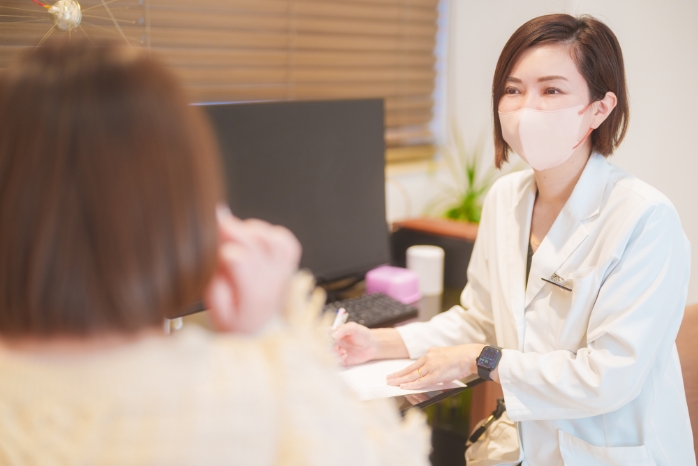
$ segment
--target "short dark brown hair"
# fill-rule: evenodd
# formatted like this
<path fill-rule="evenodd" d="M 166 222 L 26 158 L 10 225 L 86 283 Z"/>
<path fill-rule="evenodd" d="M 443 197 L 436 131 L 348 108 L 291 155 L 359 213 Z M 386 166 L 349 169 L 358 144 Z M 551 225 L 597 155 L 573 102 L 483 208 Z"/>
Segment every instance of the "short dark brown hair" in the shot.
<path fill-rule="evenodd" d="M 505 81 L 519 57 L 526 50 L 532 47 L 547 44 L 561 44 L 569 46 L 572 57 L 588 85 L 591 101 L 601 100 L 609 90 L 617 96 L 617 105 L 607 119 L 591 133 L 592 149 L 608 157 L 617 148 L 626 134 L 629 117 L 629 108 L 623 58 L 621 48 L 615 35 L 605 24 L 590 16 L 575 17 L 565 14 L 554 14 L 537 17 L 527 22 L 517 29 L 504 46 L 497 63 L 492 86 L 494 128 L 495 165 L 499 168 L 508 160 L 509 145 L 503 139 L 498 111 L 499 102 L 505 90 Z"/>
<path fill-rule="evenodd" d="M 217 150 L 212 133 L 199 108 L 189 106 L 184 92 L 171 72 L 141 51 L 113 44 L 73 43 L 59 42 L 27 52 L 0 76 L 0 334 L 7 337 L 93 334 L 107 332 L 130 332 L 162 323 L 163 316 L 179 312 L 200 299 L 215 267 L 217 242 L 215 206 L 222 196 Z"/>

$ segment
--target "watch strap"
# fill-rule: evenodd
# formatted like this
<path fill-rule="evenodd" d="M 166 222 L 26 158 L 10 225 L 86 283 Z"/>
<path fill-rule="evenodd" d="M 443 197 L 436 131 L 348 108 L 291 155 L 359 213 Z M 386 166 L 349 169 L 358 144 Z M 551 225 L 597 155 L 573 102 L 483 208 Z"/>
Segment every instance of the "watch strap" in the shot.
<path fill-rule="evenodd" d="M 478 372 L 478 376 L 483 379 L 488 381 L 492 381 L 492 379 L 490 376 L 491 371 L 487 370 L 483 368 L 478 365 L 477 368 Z"/>
<path fill-rule="evenodd" d="M 500 357 L 492 371 L 480 366 L 478 362 L 480 356 L 477 357 L 476 363 L 478 375 L 481 378 L 488 381 L 493 381 L 490 375 L 493 370 L 498 366 L 500 359 L 501 361 L 501 356 L 502 348 L 492 345 L 488 345 L 483 348 L 483 352 L 487 347 L 497 349 L 500 353 Z"/>

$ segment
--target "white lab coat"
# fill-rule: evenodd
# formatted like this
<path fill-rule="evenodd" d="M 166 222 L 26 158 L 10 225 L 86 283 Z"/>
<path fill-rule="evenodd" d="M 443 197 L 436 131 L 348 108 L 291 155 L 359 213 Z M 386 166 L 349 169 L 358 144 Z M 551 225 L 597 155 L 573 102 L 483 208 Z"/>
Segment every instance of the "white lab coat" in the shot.
<path fill-rule="evenodd" d="M 675 339 L 683 316 L 689 278 L 690 248 L 675 208 L 664 195 L 594 154 L 589 160 L 569 200 L 534 255 L 527 287 L 525 273 L 531 218 L 536 189 L 532 170 L 506 175 L 495 184 L 486 199 L 481 223 L 468 270 L 468 283 L 461 296 L 462 307 L 457 306 L 425 323 L 411 324 L 398 329 L 413 359 L 422 355 L 430 348 L 477 342 L 504 347 L 499 372 L 509 417 L 517 423 L 526 466 L 648 465 L 696 465 L 693 442 Z M 557 273 L 573 291 L 566 291 L 542 280 Z"/>

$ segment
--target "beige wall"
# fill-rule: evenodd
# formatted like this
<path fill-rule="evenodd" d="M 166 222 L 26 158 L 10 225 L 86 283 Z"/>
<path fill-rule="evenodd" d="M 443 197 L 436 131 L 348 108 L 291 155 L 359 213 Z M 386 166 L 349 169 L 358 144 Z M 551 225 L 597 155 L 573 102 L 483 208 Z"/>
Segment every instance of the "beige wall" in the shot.
<path fill-rule="evenodd" d="M 624 52 L 630 94 L 631 118 L 628 136 L 611 161 L 667 194 L 678 210 L 686 233 L 693 246 L 692 277 L 689 292 L 689 302 L 698 302 L 698 143 L 698 11 L 698 0 L 674 0 L 665 2 L 654 0 L 581 0 L 577 1 L 551 0 L 449 0 L 449 59 L 448 112 L 456 115 L 468 141 L 474 141 L 480 131 L 489 131 L 491 79 L 499 53 L 507 39 L 516 28 L 532 17 L 553 12 L 565 12 L 573 14 L 591 14 L 607 23 L 618 37 Z M 394 178 L 405 181 L 414 206 L 422 205 L 435 187 L 432 176 L 418 169 L 409 173 L 395 174 Z M 389 214 L 399 217 L 401 194 L 388 186 Z"/>

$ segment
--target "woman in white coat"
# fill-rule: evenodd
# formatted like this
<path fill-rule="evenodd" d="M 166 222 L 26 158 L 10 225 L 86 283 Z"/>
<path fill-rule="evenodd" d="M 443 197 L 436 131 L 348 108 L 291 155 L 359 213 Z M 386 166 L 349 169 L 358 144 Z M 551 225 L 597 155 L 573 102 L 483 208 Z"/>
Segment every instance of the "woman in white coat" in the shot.
<path fill-rule="evenodd" d="M 459 305 L 425 323 L 416 323 L 396 329 L 371 330 L 350 323 L 335 331 L 336 348 L 346 366 L 380 358 L 414 358 L 417 362 L 388 378 L 388 382 L 409 389 L 477 374 L 501 384 L 509 418 L 518 424 L 523 465 L 695 465 L 692 437 L 675 340 L 683 316 L 689 276 L 690 248 L 673 205 L 657 190 L 608 163 L 607 158 L 623 139 L 629 118 L 622 53 L 616 37 L 607 26 L 593 18 L 550 15 L 533 19 L 519 28 L 503 48 L 495 73 L 493 85 L 495 164 L 501 168 L 511 148 L 533 167 L 501 178 L 488 193 L 468 272 L 468 280 Z"/>

